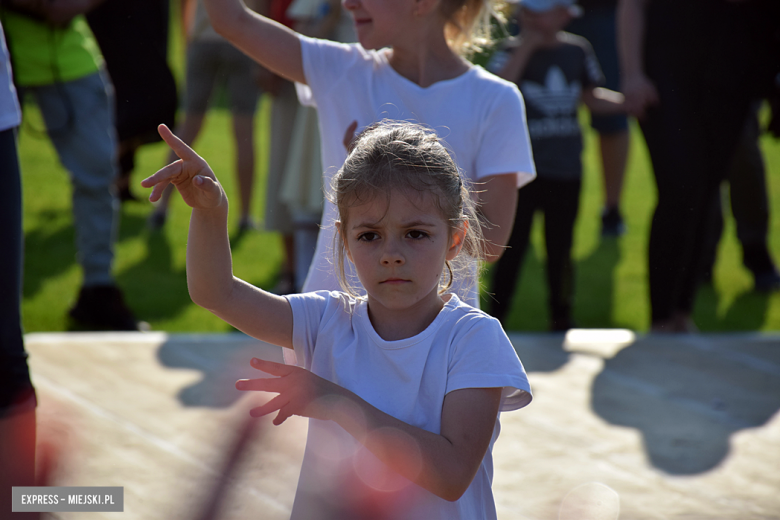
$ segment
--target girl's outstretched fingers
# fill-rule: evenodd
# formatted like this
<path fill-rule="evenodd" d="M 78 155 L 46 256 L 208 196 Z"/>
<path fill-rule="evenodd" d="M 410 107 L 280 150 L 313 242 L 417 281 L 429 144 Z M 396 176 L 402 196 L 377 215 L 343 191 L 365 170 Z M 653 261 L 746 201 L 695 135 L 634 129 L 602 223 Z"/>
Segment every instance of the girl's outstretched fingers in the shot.
<path fill-rule="evenodd" d="M 175 185 L 187 204 L 194 208 L 205 209 L 217 207 L 222 200 L 223 191 L 207 162 L 185 143 L 176 136 L 164 125 L 159 125 L 158 130 L 163 139 L 175 153 L 179 159 L 159 170 L 153 175 L 142 181 L 141 186 L 153 189 L 149 199 L 153 202 L 159 200 L 165 187 L 171 182 Z"/>

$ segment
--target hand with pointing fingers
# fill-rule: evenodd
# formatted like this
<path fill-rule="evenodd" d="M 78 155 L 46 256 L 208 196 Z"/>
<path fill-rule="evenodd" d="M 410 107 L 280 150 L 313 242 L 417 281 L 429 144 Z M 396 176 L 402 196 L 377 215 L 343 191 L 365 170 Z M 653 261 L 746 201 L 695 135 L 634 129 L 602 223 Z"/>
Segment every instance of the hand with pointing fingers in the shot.
<path fill-rule="evenodd" d="M 226 199 L 224 192 L 215 175 L 206 161 L 202 158 L 192 149 L 171 132 L 166 125 L 159 125 L 158 130 L 162 138 L 176 154 L 179 159 L 161 169 L 151 176 L 142 181 L 141 185 L 146 188 L 153 187 L 152 193 L 149 198 L 153 202 L 159 200 L 165 187 L 171 182 L 177 188 L 185 202 L 191 207 L 197 209 L 209 209 L 216 208 Z"/>
<path fill-rule="evenodd" d="M 252 367 L 268 374 L 279 377 L 239 380 L 236 384 L 237 390 L 271 392 L 279 394 L 263 405 L 252 409 L 249 414 L 255 417 L 260 417 L 278 410 L 278 413 L 272 424 L 279 425 L 292 415 L 325 420 L 330 420 L 330 408 L 333 402 L 337 401 L 339 396 L 345 395 L 347 391 L 341 387 L 314 374 L 307 370 L 300 367 L 281 364 L 254 358 L 251 363 Z M 337 399 L 328 399 L 332 397 Z"/>

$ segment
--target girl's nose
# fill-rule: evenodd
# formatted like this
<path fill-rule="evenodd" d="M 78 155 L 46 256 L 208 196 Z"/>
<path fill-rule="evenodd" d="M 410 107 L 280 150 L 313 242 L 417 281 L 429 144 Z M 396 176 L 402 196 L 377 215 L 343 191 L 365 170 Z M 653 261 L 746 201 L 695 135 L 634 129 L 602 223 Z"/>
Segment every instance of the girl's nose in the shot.
<path fill-rule="evenodd" d="M 357 9 L 359 5 L 360 1 L 361 0 L 342 0 L 342 5 L 344 9 L 348 10 L 348 11 Z"/>
<path fill-rule="evenodd" d="M 388 247 L 385 248 L 383 252 L 380 260 L 382 264 L 386 266 L 395 265 L 402 265 L 406 262 L 403 256 L 400 252 L 398 248 L 391 244 L 388 244 Z"/>

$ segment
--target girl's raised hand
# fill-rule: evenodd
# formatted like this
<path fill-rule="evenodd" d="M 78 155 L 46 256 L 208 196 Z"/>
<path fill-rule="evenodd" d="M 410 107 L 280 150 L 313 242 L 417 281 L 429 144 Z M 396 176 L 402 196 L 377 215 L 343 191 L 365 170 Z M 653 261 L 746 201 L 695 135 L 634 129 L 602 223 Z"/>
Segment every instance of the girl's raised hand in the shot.
<path fill-rule="evenodd" d="M 174 184 L 184 200 L 190 207 L 198 209 L 208 209 L 217 207 L 222 201 L 224 197 L 224 193 L 215 175 L 205 160 L 198 155 L 195 151 L 173 134 L 166 125 L 162 124 L 158 126 L 158 132 L 163 139 L 176 154 L 179 159 L 161 169 L 151 176 L 142 181 L 141 185 L 146 188 L 153 187 L 149 200 L 153 202 L 158 201 L 165 187 L 170 183 Z"/>
<path fill-rule="evenodd" d="M 263 405 L 252 409 L 249 414 L 255 417 L 261 417 L 278 410 L 279 412 L 272 422 L 277 425 L 282 423 L 289 417 L 295 415 L 326 420 L 330 418 L 330 411 L 333 405 L 339 401 L 338 396 L 346 391 L 343 388 L 300 367 L 281 364 L 253 358 L 251 362 L 253 368 L 277 377 L 271 378 L 249 379 L 237 381 L 236 386 L 237 390 L 273 392 L 279 394 Z"/>

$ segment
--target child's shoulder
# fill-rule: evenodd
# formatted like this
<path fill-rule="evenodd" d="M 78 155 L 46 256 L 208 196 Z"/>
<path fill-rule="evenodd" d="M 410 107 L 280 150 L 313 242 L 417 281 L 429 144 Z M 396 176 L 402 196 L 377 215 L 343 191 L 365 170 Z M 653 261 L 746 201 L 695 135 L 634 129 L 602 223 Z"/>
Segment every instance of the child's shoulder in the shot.
<path fill-rule="evenodd" d="M 457 295 L 448 292 L 449 298 L 446 303 L 444 308 L 449 313 L 448 320 L 452 322 L 454 327 L 462 327 L 472 329 L 476 327 L 493 329 L 496 328 L 503 330 L 499 321 L 495 318 L 484 311 L 473 306 L 459 299 Z"/>

